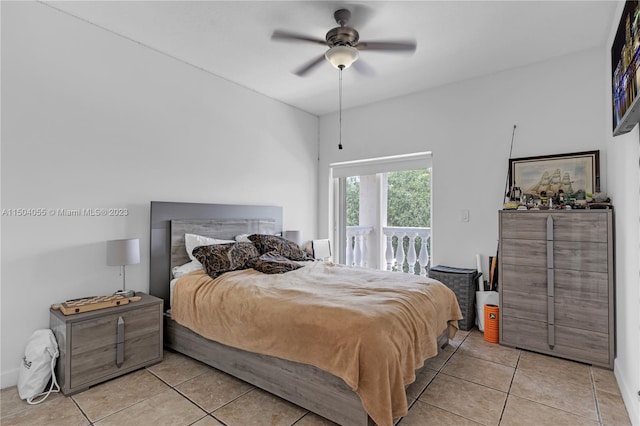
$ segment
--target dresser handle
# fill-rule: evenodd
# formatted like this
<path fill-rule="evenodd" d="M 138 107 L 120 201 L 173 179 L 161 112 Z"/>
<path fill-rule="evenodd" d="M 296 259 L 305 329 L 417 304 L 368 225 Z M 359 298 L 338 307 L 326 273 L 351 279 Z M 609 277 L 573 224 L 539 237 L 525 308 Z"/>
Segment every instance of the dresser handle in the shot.
<path fill-rule="evenodd" d="M 124 319 L 120 316 L 117 321 L 116 352 L 116 366 L 120 368 L 124 361 Z"/>
<path fill-rule="evenodd" d="M 547 287 L 548 335 L 548 344 L 551 350 L 555 345 L 555 312 L 554 305 L 554 247 L 553 218 L 550 214 L 547 218 Z"/>

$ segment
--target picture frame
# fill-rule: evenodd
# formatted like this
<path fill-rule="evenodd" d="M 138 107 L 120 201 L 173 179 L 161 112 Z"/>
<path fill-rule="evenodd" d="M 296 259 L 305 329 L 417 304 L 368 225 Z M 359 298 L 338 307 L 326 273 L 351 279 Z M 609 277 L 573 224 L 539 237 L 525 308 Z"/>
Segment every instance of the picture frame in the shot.
<path fill-rule="evenodd" d="M 557 194 L 561 190 L 568 197 L 578 200 L 583 200 L 587 198 L 587 194 L 592 194 L 600 190 L 599 150 L 553 155 L 517 158 L 509 160 L 509 186 L 511 190 L 518 187 L 522 194 L 536 198 Z"/>

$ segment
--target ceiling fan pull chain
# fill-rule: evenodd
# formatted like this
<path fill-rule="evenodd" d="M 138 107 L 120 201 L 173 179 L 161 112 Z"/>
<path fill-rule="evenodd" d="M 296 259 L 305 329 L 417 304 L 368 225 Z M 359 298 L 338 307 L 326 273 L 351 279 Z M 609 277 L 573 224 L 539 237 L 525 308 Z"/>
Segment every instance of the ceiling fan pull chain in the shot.
<path fill-rule="evenodd" d="M 339 67 L 339 144 L 338 146 L 339 150 L 343 150 L 342 143 L 342 73 L 344 66 L 340 66 L 342 67 Z"/>

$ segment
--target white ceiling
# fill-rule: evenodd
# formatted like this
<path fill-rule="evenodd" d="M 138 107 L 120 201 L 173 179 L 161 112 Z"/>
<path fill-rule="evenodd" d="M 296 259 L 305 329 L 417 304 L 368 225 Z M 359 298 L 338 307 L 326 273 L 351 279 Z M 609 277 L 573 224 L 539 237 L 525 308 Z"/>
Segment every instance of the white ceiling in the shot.
<path fill-rule="evenodd" d="M 358 30 L 362 41 L 416 39 L 418 48 L 413 55 L 363 51 L 359 57 L 377 73 L 372 77 L 363 76 L 352 68 L 345 70 L 343 76 L 343 107 L 348 108 L 536 62 L 598 46 L 605 46 L 617 4 L 613 1 L 382 1 L 356 2 L 320 1 L 100 1 L 59 2 L 47 1 L 48 5 L 240 85 L 316 115 L 334 112 L 338 107 L 338 71 L 325 62 L 305 77 L 297 77 L 292 71 L 325 51 L 325 47 L 314 43 L 273 41 L 269 38 L 276 28 L 323 39 L 327 31 L 337 25 L 332 17 L 335 10 L 344 7 L 351 8 L 354 14 L 351 24 Z M 567 70 L 568 77 L 581 70 Z"/>

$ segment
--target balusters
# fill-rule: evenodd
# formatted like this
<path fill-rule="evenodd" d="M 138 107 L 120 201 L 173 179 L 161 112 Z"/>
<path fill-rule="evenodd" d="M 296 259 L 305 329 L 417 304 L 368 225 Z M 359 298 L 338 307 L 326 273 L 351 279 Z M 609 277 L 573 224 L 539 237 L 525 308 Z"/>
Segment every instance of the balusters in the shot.
<path fill-rule="evenodd" d="M 415 274 L 416 266 L 419 270 L 418 275 L 426 276 L 426 268 L 430 258 L 427 247 L 427 242 L 430 237 L 430 228 L 398 227 L 386 227 L 382 229 L 386 239 L 385 257 L 386 263 L 386 270 L 393 270 L 395 266 L 397 271 L 404 272 L 404 262 L 407 261 L 408 265 L 408 273 Z M 408 247 L 405 251 L 403 242 L 406 236 L 408 239 Z M 418 236 L 421 240 L 417 252 L 416 247 L 416 239 Z M 393 249 L 393 238 L 396 237 L 397 241 L 396 250 Z"/>
<path fill-rule="evenodd" d="M 354 254 L 353 251 L 353 236 L 348 233 L 347 234 L 346 248 L 345 246 L 346 251 L 345 256 L 346 254 L 346 260 L 345 264 L 350 266 L 353 265 Z"/>
<path fill-rule="evenodd" d="M 345 255 L 346 264 L 350 266 L 359 266 L 363 267 L 367 266 L 367 246 L 366 242 L 367 236 L 373 229 L 372 227 L 362 226 L 352 226 L 347 227 L 346 256 Z"/>
<path fill-rule="evenodd" d="M 426 276 L 426 267 L 429 262 L 429 254 L 427 250 L 427 237 L 423 236 L 421 238 L 421 243 L 420 254 L 418 260 L 420 268 L 419 276 Z"/>
<path fill-rule="evenodd" d="M 393 251 L 393 234 L 388 233 L 390 234 L 385 234 L 386 238 L 385 261 L 386 259 L 386 270 L 391 271 L 392 271 L 395 258 Z"/>
<path fill-rule="evenodd" d="M 397 267 L 397 272 L 404 272 L 404 263 L 406 259 L 406 254 L 404 248 L 404 238 L 406 234 L 405 232 L 399 232 L 397 235 L 398 242 L 396 251 Z M 398 254 L 400 254 L 399 260 L 398 258 Z"/>
<path fill-rule="evenodd" d="M 354 263 L 352 263 L 356 266 L 362 266 L 363 260 L 362 239 L 362 235 L 358 234 L 357 233 L 354 237 L 355 241 L 354 242 Z"/>
<path fill-rule="evenodd" d="M 415 247 L 415 237 L 419 234 L 415 233 L 416 234 L 408 234 L 408 252 L 406 257 L 408 265 L 408 273 L 415 273 L 415 266 L 417 258 Z"/>
<path fill-rule="evenodd" d="M 384 261 L 387 265 L 381 265 L 381 269 L 385 269 L 390 271 L 395 269 L 400 272 L 404 272 L 404 261 L 408 263 L 408 273 L 414 274 L 417 266 L 419 275 L 425 276 L 430 257 L 428 250 L 428 242 L 431 232 L 430 228 L 402 227 L 383 227 L 384 238 L 383 240 L 386 245 L 384 249 Z M 373 227 L 361 226 L 347 226 L 346 257 L 346 265 L 366 267 L 368 257 L 367 236 L 373 231 Z M 406 236 L 408 240 L 408 248 L 405 250 L 403 241 Z M 397 240 L 396 250 L 393 247 L 394 236 Z M 416 240 L 419 236 L 420 243 L 416 249 Z"/>

